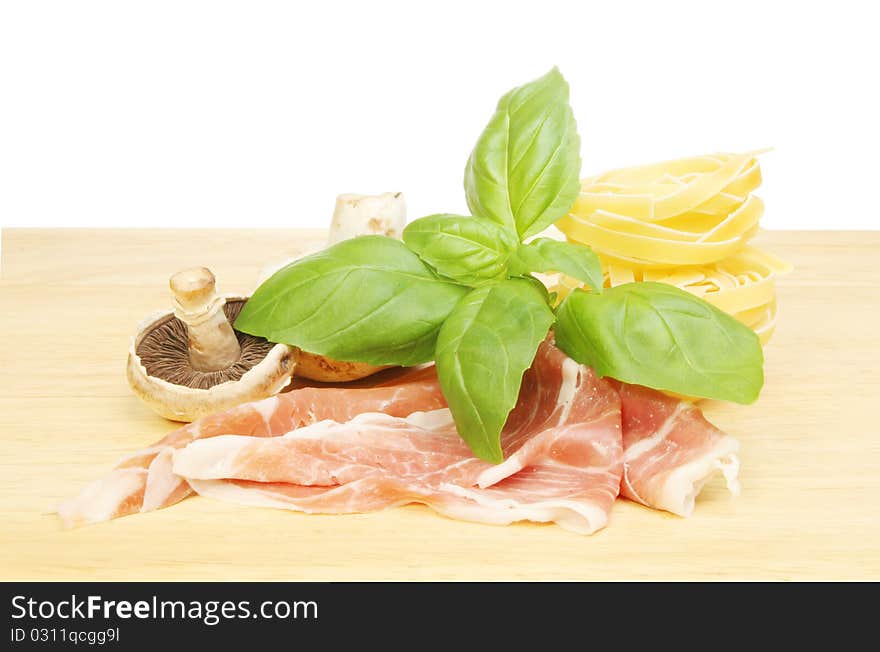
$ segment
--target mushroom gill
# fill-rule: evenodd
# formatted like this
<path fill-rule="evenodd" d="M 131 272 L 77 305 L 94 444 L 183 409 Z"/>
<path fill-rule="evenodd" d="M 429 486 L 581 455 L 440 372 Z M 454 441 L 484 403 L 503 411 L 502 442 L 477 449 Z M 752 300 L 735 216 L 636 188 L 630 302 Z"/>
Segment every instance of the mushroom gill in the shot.
<path fill-rule="evenodd" d="M 241 355 L 235 363 L 225 369 L 214 371 L 201 371 L 193 368 L 189 356 L 187 324 L 170 314 L 167 319 L 159 322 L 152 329 L 145 333 L 136 346 L 136 352 L 148 374 L 162 379 L 174 384 L 199 389 L 208 389 L 223 382 L 240 380 L 244 374 L 263 360 L 275 345 L 263 338 L 235 331 L 236 337 L 241 348 Z M 223 307 L 224 312 L 229 322 L 233 323 L 247 300 L 243 299 L 229 299 Z"/>

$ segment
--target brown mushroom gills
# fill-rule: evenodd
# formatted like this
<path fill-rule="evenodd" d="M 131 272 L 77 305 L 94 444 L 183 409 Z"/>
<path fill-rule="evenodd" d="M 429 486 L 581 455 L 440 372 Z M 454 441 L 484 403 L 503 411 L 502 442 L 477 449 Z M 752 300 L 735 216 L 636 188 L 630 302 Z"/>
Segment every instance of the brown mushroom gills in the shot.
<path fill-rule="evenodd" d="M 190 362 L 190 352 L 188 346 L 188 329 L 186 323 L 170 314 L 167 319 L 159 323 L 142 337 L 136 346 L 136 352 L 148 374 L 165 380 L 171 383 L 197 389 L 208 389 L 223 382 L 239 380 L 245 373 L 262 361 L 275 345 L 263 338 L 235 331 L 236 337 L 241 348 L 241 354 L 238 360 L 225 369 L 214 371 L 205 371 L 194 369 Z M 234 322 L 247 299 L 229 299 L 223 307 L 224 313 L 230 324 Z"/>

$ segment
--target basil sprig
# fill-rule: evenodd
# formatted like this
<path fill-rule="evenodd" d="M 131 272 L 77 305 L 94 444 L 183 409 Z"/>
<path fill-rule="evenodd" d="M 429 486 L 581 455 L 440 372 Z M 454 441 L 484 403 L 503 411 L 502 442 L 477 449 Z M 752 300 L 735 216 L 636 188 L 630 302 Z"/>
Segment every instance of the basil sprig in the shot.
<path fill-rule="evenodd" d="M 762 386 L 762 351 L 757 336 L 741 323 L 696 297 L 671 286 L 657 283 L 632 283 L 603 290 L 601 263 L 589 247 L 545 238 L 525 241 L 567 213 L 579 191 L 580 143 L 568 98 L 568 85 L 555 67 L 545 76 L 506 93 L 475 147 L 465 169 L 466 200 L 474 216 L 432 215 L 412 222 L 404 231 L 402 242 L 378 235 L 347 240 L 284 267 L 256 290 L 235 323 L 237 329 L 332 358 L 376 364 L 408 365 L 434 360 L 442 389 L 461 436 L 479 458 L 501 462 L 500 432 L 518 397 L 524 372 L 532 363 L 539 346 L 555 323 L 556 342 L 571 358 L 594 367 L 599 374 L 629 382 L 691 395 L 747 403 L 755 400 Z M 554 311 L 552 298 L 532 274 L 537 272 L 561 272 L 582 281 L 590 291 L 575 290 Z"/>

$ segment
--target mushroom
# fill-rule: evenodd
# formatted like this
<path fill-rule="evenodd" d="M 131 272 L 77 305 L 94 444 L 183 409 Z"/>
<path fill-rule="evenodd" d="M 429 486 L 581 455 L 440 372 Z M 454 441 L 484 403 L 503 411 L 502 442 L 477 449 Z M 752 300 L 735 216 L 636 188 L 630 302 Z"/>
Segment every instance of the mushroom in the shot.
<path fill-rule="evenodd" d="M 296 353 L 296 377 L 322 382 L 347 382 L 364 378 L 384 369 L 388 366 L 376 366 L 361 362 L 341 361 L 321 355 L 310 353 L 297 348 Z"/>
<path fill-rule="evenodd" d="M 334 213 L 329 231 L 328 245 L 359 236 L 368 235 L 384 235 L 400 239 L 406 223 L 406 208 L 402 192 L 387 192 L 379 195 L 342 194 L 337 197 Z"/>
<path fill-rule="evenodd" d="M 231 325 L 247 301 L 246 297 L 216 295 L 215 277 L 206 267 L 183 270 L 173 275 L 169 283 L 174 301 L 174 311 L 150 316 L 140 326 L 130 348 L 127 365 L 127 378 L 134 392 L 158 414 L 175 421 L 192 421 L 216 411 L 276 394 L 290 383 L 295 364 L 294 351 L 285 344 L 274 344 L 262 338 L 234 331 Z"/>

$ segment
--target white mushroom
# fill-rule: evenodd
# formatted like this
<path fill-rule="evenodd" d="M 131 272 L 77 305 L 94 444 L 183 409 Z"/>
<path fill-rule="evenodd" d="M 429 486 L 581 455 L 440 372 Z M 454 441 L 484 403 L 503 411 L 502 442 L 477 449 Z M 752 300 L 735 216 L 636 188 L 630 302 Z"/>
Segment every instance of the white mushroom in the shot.
<path fill-rule="evenodd" d="M 247 297 L 219 296 L 215 293 L 215 277 L 207 268 L 193 268 L 179 272 L 169 279 L 175 310 L 149 317 L 141 324 L 130 348 L 126 375 L 134 392 L 161 416 L 178 421 L 192 421 L 208 414 L 246 402 L 274 395 L 290 383 L 295 364 L 294 351 L 284 344 L 272 344 L 264 339 L 234 331 L 231 325 L 246 301 Z"/>
<path fill-rule="evenodd" d="M 402 192 L 387 192 L 379 195 L 342 194 L 337 197 L 334 213 L 329 231 L 328 245 L 359 236 L 368 235 L 383 235 L 400 239 L 406 223 L 406 207 Z"/>

